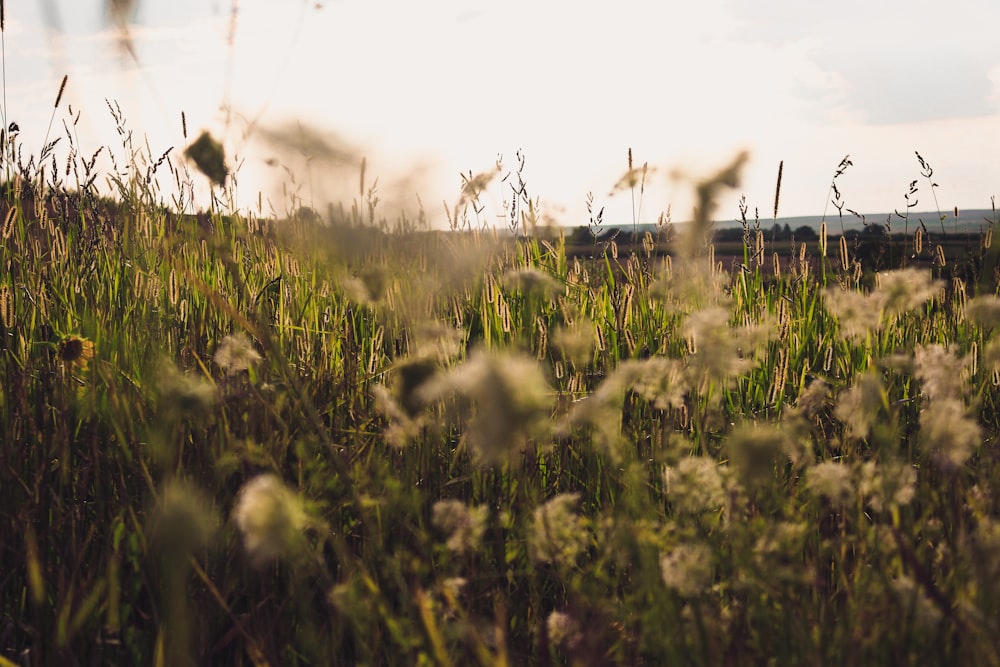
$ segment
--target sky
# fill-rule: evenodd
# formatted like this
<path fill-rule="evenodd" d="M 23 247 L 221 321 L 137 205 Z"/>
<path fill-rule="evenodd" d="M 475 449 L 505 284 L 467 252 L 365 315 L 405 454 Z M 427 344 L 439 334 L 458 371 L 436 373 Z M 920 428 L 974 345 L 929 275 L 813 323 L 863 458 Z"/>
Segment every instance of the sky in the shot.
<path fill-rule="evenodd" d="M 246 209 L 283 212 L 296 203 L 317 207 L 358 197 L 361 157 L 369 187 L 376 176 L 383 213 L 421 208 L 437 227 L 460 196 L 463 174 L 502 171 L 484 193 L 481 223 L 503 225 L 521 155 L 521 177 L 546 218 L 563 225 L 586 225 L 588 193 L 607 223 L 651 222 L 668 209 L 675 222 L 690 218 L 692 184 L 725 165 L 742 149 L 751 154 L 739 187 L 719 202 L 717 219 L 737 218 L 739 196 L 766 221 L 773 213 L 778 164 L 784 161 L 779 216 L 818 215 L 827 210 L 831 177 L 848 154 L 854 164 L 837 181 L 846 206 L 869 216 L 903 208 L 910 181 L 917 180 L 917 211 L 987 208 L 1000 187 L 1000 51 L 994 48 L 1000 5 L 994 1 L 842 0 L 835 4 L 782 0 L 741 0 L 577 2 L 558 0 L 238 0 L 143 0 L 131 14 L 128 26 L 136 58 L 127 55 L 102 0 L 45 0 L 6 5 L 4 40 L 4 118 L 18 123 L 25 151 L 63 133 L 63 121 L 80 114 L 73 131 L 83 155 L 105 144 L 122 163 L 121 142 L 105 100 L 119 104 L 137 145 L 147 144 L 154 159 L 172 146 L 175 160 L 202 129 L 223 141 L 237 180 L 231 198 Z M 630 147 L 636 167 L 650 165 L 643 193 L 614 187 L 625 172 Z M 915 155 L 917 150 L 933 168 L 937 205 Z M 69 80 L 50 132 L 53 104 L 63 75 Z M 207 184 L 198 175 L 198 207 L 210 204 Z M 181 111 L 187 121 L 188 139 L 182 135 Z"/>

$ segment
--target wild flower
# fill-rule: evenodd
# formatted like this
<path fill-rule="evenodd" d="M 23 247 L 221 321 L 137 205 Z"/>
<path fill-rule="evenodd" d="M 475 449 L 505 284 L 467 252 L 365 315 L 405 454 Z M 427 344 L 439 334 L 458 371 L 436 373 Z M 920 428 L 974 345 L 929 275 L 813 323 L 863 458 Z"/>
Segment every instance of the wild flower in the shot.
<path fill-rule="evenodd" d="M 447 577 L 441 583 L 441 587 L 446 597 L 452 600 L 457 600 L 457 599 L 468 584 L 468 579 L 461 577 Z"/>
<path fill-rule="evenodd" d="M 634 391 L 648 401 L 656 408 L 662 410 L 669 407 L 680 408 L 684 406 L 686 392 L 687 388 L 684 379 L 683 364 L 678 360 L 661 357 L 651 357 L 638 362 L 633 387 Z"/>
<path fill-rule="evenodd" d="M 216 351 L 213 358 L 216 364 L 230 376 L 253 367 L 263 358 L 255 349 L 245 334 L 239 333 L 225 336 Z"/>
<path fill-rule="evenodd" d="M 64 364 L 66 368 L 74 368 L 82 371 L 86 370 L 90 362 L 94 357 L 94 345 L 92 341 L 79 335 L 71 334 L 62 338 L 57 347 L 57 352 L 59 360 Z"/>
<path fill-rule="evenodd" d="M 875 512 L 879 512 L 892 508 L 902 507 L 910 504 L 915 497 L 917 476 L 916 470 L 912 465 L 899 461 L 880 462 L 866 461 L 861 464 L 858 474 L 859 478 L 858 491 Z"/>
<path fill-rule="evenodd" d="M 402 448 L 411 442 L 422 430 L 428 421 L 425 412 L 426 398 L 422 392 L 426 384 L 440 372 L 440 363 L 449 351 L 444 347 L 435 347 L 428 341 L 416 344 L 420 351 L 399 361 L 392 370 L 392 378 L 389 386 L 375 385 L 372 390 L 376 410 L 387 418 L 389 422 L 384 433 L 387 440 L 393 447 Z M 437 340 L 446 345 L 447 333 L 442 332 Z"/>
<path fill-rule="evenodd" d="M 661 576 L 666 586 L 686 598 L 693 598 L 703 594 L 711 584 L 713 575 L 712 555 L 709 549 L 703 544 L 681 544 L 672 549 L 660 559 Z"/>
<path fill-rule="evenodd" d="M 588 426 L 594 429 L 595 440 L 614 461 L 622 460 L 622 447 L 621 417 L 625 394 L 630 388 L 661 410 L 669 406 L 679 407 L 684 404 L 685 386 L 682 367 L 679 361 L 657 357 L 644 360 L 623 360 L 590 395 L 575 402 L 560 429 L 564 431 L 575 426 Z"/>
<path fill-rule="evenodd" d="M 993 329 L 1000 325 L 1000 298 L 993 295 L 982 295 L 974 298 L 968 302 L 966 311 L 968 316 L 981 327 L 985 329 Z"/>
<path fill-rule="evenodd" d="M 837 321 L 839 334 L 842 339 L 846 339 L 865 336 L 878 327 L 880 322 L 879 306 L 874 299 L 859 292 L 838 287 L 830 287 L 822 290 L 823 299 L 827 310 Z"/>
<path fill-rule="evenodd" d="M 387 387 L 383 385 L 374 385 L 372 389 L 375 410 L 386 418 L 388 422 L 383 432 L 386 442 L 395 448 L 402 449 L 412 442 L 421 432 L 426 421 L 423 415 L 418 414 L 412 415 L 400 405 Z"/>
<path fill-rule="evenodd" d="M 932 279 L 930 271 L 912 268 L 906 268 L 877 274 L 877 287 L 872 295 L 885 315 L 896 315 L 919 307 L 936 296 L 942 288 L 942 283 Z"/>
<path fill-rule="evenodd" d="M 529 551 L 533 560 L 539 563 L 549 563 L 564 568 L 569 568 L 575 565 L 578 558 L 588 547 L 590 540 L 587 520 L 574 510 L 579 500 L 579 493 L 558 494 L 548 501 L 534 509 L 528 535 Z"/>
<path fill-rule="evenodd" d="M 666 493 L 672 505 L 679 511 L 695 514 L 706 512 L 719 512 L 723 507 L 726 499 L 726 495 L 718 464 L 715 460 L 702 456 L 690 456 L 681 458 L 675 466 L 666 466 L 663 474 Z"/>
<path fill-rule="evenodd" d="M 552 344 L 563 353 L 566 358 L 578 366 L 582 366 L 591 360 L 596 345 L 594 323 L 588 319 L 580 318 L 571 325 L 559 326 L 554 329 L 552 335 Z"/>
<path fill-rule="evenodd" d="M 809 531 L 809 525 L 801 521 L 769 521 L 761 528 L 755 528 L 754 533 L 759 535 L 753 545 L 752 559 L 761 572 L 765 572 L 768 582 L 804 582 L 809 575 L 802 569 L 802 554 L 806 547 Z"/>
<path fill-rule="evenodd" d="M 914 349 L 914 374 L 921 382 L 921 393 L 928 400 L 947 398 L 960 398 L 965 392 L 966 386 L 965 377 L 968 364 L 966 360 L 958 358 L 952 346 L 947 347 L 937 344 L 919 345 Z"/>
<path fill-rule="evenodd" d="M 440 369 L 438 363 L 431 357 L 417 357 L 408 358 L 401 361 L 395 366 L 393 374 L 392 391 L 393 396 L 408 417 L 414 418 L 424 409 L 425 403 L 421 392 L 426 383 L 437 375 Z"/>
<path fill-rule="evenodd" d="M 493 465 L 508 462 L 527 445 L 531 438 L 546 431 L 555 399 L 535 359 L 515 354 L 479 351 L 472 354 L 466 362 L 445 373 L 440 374 L 424 383 L 419 392 L 424 401 L 429 402 L 456 395 L 470 400 L 476 409 L 469 420 L 466 434 L 471 452 L 476 462 L 482 465 Z"/>
<path fill-rule="evenodd" d="M 830 393 L 830 384 L 821 378 L 815 378 L 799 395 L 795 407 L 797 413 L 806 418 L 813 418 L 825 405 Z"/>
<path fill-rule="evenodd" d="M 990 370 L 1000 370 L 1000 337 L 994 337 L 989 340 L 982 349 L 982 356 L 983 366 Z"/>
<path fill-rule="evenodd" d="M 546 630 L 549 641 L 551 645 L 572 649 L 576 647 L 582 638 L 579 624 L 574 617 L 565 612 L 557 611 L 552 611 L 546 619 Z"/>
<path fill-rule="evenodd" d="M 217 391 L 214 385 L 193 374 L 184 373 L 171 363 L 167 362 L 161 365 L 158 373 L 157 388 L 159 392 L 161 408 L 167 413 L 175 416 L 194 415 L 203 413 L 213 406 L 217 398 Z"/>
<path fill-rule="evenodd" d="M 741 480 L 751 486 L 766 482 L 773 478 L 776 467 L 788 459 L 790 452 L 794 452 L 796 447 L 791 434 L 775 424 L 745 424 L 739 426 L 731 432 L 724 442 L 725 449 Z"/>
<path fill-rule="evenodd" d="M 304 531 L 310 523 L 303 502 L 299 495 L 289 488 L 275 474 L 262 474 L 245 483 L 239 493 L 233 512 L 233 518 L 243 537 L 244 547 L 253 562 L 259 565 L 271 560 L 298 555 L 304 545 Z"/>
<path fill-rule="evenodd" d="M 562 289 L 562 285 L 551 275 L 538 269 L 529 267 L 510 271 L 504 274 L 501 281 L 507 288 L 515 288 L 528 295 L 536 297 L 548 297 L 559 293 Z"/>
<path fill-rule="evenodd" d="M 962 466 L 979 446 L 983 437 L 982 430 L 978 423 L 970 417 L 963 402 L 955 398 L 942 398 L 928 402 L 922 407 L 919 420 L 920 424 L 918 443 L 922 451 L 936 466 L 947 472 L 953 472 Z"/>
<path fill-rule="evenodd" d="M 442 364 L 455 358 L 463 351 L 466 337 L 465 332 L 453 326 L 440 322 L 430 320 L 417 322 L 413 326 L 410 335 L 410 358 L 414 360 L 433 360 Z"/>
<path fill-rule="evenodd" d="M 432 522 L 435 527 L 448 534 L 446 545 L 451 551 L 460 554 L 477 551 L 485 531 L 489 508 L 485 505 L 470 507 L 457 500 L 450 499 L 438 501 L 434 504 L 432 512 Z"/>
<path fill-rule="evenodd" d="M 881 379 L 878 375 L 872 372 L 868 372 L 857 378 L 851 387 L 839 395 L 835 416 L 844 424 L 847 437 L 861 439 L 867 438 L 884 404 L 884 391 Z"/>
<path fill-rule="evenodd" d="M 808 525 L 801 522 L 789 521 L 776 521 L 767 524 L 765 529 L 754 545 L 754 554 L 769 566 L 773 566 L 773 560 L 777 557 L 787 558 L 802 553 L 802 543 L 808 532 Z"/>
<path fill-rule="evenodd" d="M 341 280 L 341 286 L 348 298 L 359 304 L 372 307 L 385 302 L 391 279 L 386 269 L 380 265 L 374 264 L 369 264 L 358 271 L 356 275 L 345 276 Z"/>
<path fill-rule="evenodd" d="M 721 307 L 709 307 L 697 311 L 688 316 L 682 325 L 682 333 L 688 340 L 690 353 L 688 360 L 693 386 L 699 386 L 706 380 L 720 381 L 742 374 L 756 364 L 749 355 L 754 352 L 756 347 L 767 340 L 767 328 L 759 326 L 735 328 L 729 326 L 730 311 Z"/>
<path fill-rule="evenodd" d="M 839 462 L 826 461 L 809 468 L 806 474 L 806 487 L 816 496 L 826 499 L 831 505 L 844 506 L 850 502 L 854 495 L 854 487 L 849 467 Z"/>

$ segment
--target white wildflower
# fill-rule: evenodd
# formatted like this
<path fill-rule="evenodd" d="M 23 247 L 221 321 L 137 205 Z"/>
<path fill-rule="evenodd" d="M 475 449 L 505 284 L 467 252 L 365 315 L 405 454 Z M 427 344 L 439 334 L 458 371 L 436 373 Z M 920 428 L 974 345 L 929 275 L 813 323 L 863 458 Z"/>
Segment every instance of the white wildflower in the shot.
<path fill-rule="evenodd" d="M 782 464 L 798 449 L 792 434 L 774 424 L 746 424 L 738 427 L 724 440 L 724 445 L 731 461 L 745 483 L 752 485 L 773 480 L 775 468 Z"/>
<path fill-rule="evenodd" d="M 566 567 L 573 567 L 578 557 L 587 549 L 590 539 L 586 519 L 576 513 L 574 508 L 579 501 L 579 493 L 557 495 L 533 511 L 533 517 L 528 536 L 528 543 L 531 556 L 536 562 L 553 564 Z"/>
<path fill-rule="evenodd" d="M 637 362 L 634 386 L 634 391 L 652 404 L 655 408 L 663 410 L 669 407 L 680 408 L 684 406 L 686 387 L 683 375 L 683 365 L 679 360 L 660 357 L 652 357 Z"/>
<path fill-rule="evenodd" d="M 595 324 L 587 318 L 580 318 L 570 325 L 562 325 L 555 328 L 552 334 L 552 342 L 554 347 L 561 351 L 569 361 L 578 366 L 583 366 L 591 360 L 596 344 Z"/>
<path fill-rule="evenodd" d="M 795 407 L 797 413 L 807 418 L 811 418 L 817 414 L 824 406 L 830 394 L 830 385 L 824 380 L 820 378 L 815 378 L 799 395 Z"/>
<path fill-rule="evenodd" d="M 217 398 L 216 387 L 195 374 L 184 373 L 171 363 L 166 362 L 159 368 L 157 386 L 160 396 L 160 404 L 167 413 L 176 416 L 193 415 L 203 413 L 213 406 Z"/>
<path fill-rule="evenodd" d="M 849 467 L 839 462 L 826 461 L 818 464 L 810 468 L 806 474 L 806 487 L 815 495 L 825 499 L 833 505 L 840 506 L 848 505 L 854 495 L 854 487 Z"/>
<path fill-rule="evenodd" d="M 978 423 L 968 415 L 965 405 L 958 399 L 948 398 L 931 401 L 921 410 L 918 443 L 923 451 L 933 463 L 946 472 L 956 470 L 962 466 L 982 442 L 982 430 Z"/>
<path fill-rule="evenodd" d="M 699 544 L 683 544 L 675 547 L 667 554 L 661 557 L 660 564 L 662 578 L 667 587 L 675 591 L 683 597 L 690 598 L 696 597 L 705 591 L 711 583 L 713 574 L 711 553 L 706 546 Z"/>
<path fill-rule="evenodd" d="M 942 288 L 942 283 L 932 279 L 930 271 L 925 269 L 906 268 L 877 274 L 877 288 L 873 294 L 883 312 L 888 315 L 894 315 L 918 308 L 936 296 Z"/>
<path fill-rule="evenodd" d="M 918 345 L 914 351 L 914 357 L 915 375 L 921 382 L 922 395 L 927 399 L 932 400 L 942 398 L 959 398 L 965 393 L 965 373 L 967 366 L 967 362 L 957 357 L 952 346 L 946 347 L 936 344 L 930 345 Z"/>
<path fill-rule="evenodd" d="M 480 465 L 493 465 L 508 462 L 527 445 L 531 438 L 547 432 L 555 398 L 537 362 L 529 357 L 480 351 L 475 353 L 464 363 L 445 373 L 441 373 L 423 383 L 417 393 L 423 402 L 429 402 L 455 395 L 469 399 L 475 406 L 474 415 L 469 419 L 467 437 L 474 458 Z"/>
<path fill-rule="evenodd" d="M 837 320 L 840 338 L 863 337 L 878 327 L 880 319 L 879 306 L 872 298 L 856 291 L 843 289 L 838 287 L 833 287 L 822 290 L 824 303 L 828 312 Z"/>
<path fill-rule="evenodd" d="M 754 362 L 745 356 L 753 351 L 753 344 L 746 334 L 750 332 L 739 332 L 729 326 L 730 313 L 728 309 L 720 307 L 709 307 L 695 312 L 688 316 L 682 326 L 682 333 L 688 340 L 692 353 L 688 359 L 694 378 L 693 384 L 698 385 L 705 380 L 722 380 L 742 374 L 754 366 Z"/>
<path fill-rule="evenodd" d="M 446 545 L 450 550 L 459 554 L 477 551 L 485 531 L 489 508 L 485 505 L 470 507 L 457 500 L 449 499 L 436 502 L 433 507 L 432 514 L 432 523 L 439 529 L 448 534 Z"/>
<path fill-rule="evenodd" d="M 680 361 L 655 357 L 644 360 L 623 360 L 604 380 L 592 394 L 574 403 L 562 426 L 563 430 L 576 426 L 591 426 L 594 430 L 594 439 L 615 462 L 621 460 L 623 443 L 621 431 L 621 418 L 625 394 L 631 388 L 658 408 L 663 409 L 669 406 L 680 407 L 684 402 L 684 386 Z"/>
<path fill-rule="evenodd" d="M 582 638 L 578 622 L 572 616 L 567 613 L 558 611 L 554 611 L 549 614 L 546 623 L 546 630 L 550 644 L 556 646 L 563 646 L 570 649 L 574 648 Z"/>
<path fill-rule="evenodd" d="M 518 270 L 508 271 L 502 278 L 503 284 L 509 288 L 515 288 L 527 294 L 542 296 L 548 296 L 556 294 L 562 290 L 562 285 L 551 275 L 535 268 L 525 268 Z"/>
<path fill-rule="evenodd" d="M 444 579 L 441 583 L 442 591 L 446 597 L 452 600 L 456 600 L 468 584 L 468 579 L 461 577 L 450 577 Z"/>
<path fill-rule="evenodd" d="M 993 295 L 983 295 L 974 298 L 967 303 L 967 314 L 971 319 L 985 329 L 992 329 L 1000 325 L 1000 298 Z"/>
<path fill-rule="evenodd" d="M 257 364 L 262 357 L 254 348 L 245 334 L 240 333 L 226 336 L 217 349 L 213 358 L 216 364 L 229 375 L 234 375 L 239 372 L 249 369 Z"/>
<path fill-rule="evenodd" d="M 668 499 L 679 511 L 691 513 L 716 512 L 722 510 L 726 497 L 718 464 L 712 459 L 702 456 L 683 457 L 675 466 L 667 466 L 664 471 L 664 480 Z"/>
<path fill-rule="evenodd" d="M 256 477 L 245 484 L 241 490 L 233 512 L 233 517 L 243 537 L 245 548 L 253 561 L 258 564 L 282 557 L 295 555 L 303 545 L 305 529 L 309 522 L 305 507 L 299 495 L 290 489 L 275 474 L 264 474 Z"/>
<path fill-rule="evenodd" d="M 851 388 L 841 393 L 838 397 L 838 404 L 834 414 L 846 426 L 846 433 L 848 437 L 861 439 L 867 438 L 878 417 L 880 411 L 883 406 L 884 394 L 881 378 L 876 374 L 869 372 L 857 378 Z"/>
<path fill-rule="evenodd" d="M 861 494 L 877 513 L 891 507 L 901 507 L 910 504 L 915 497 L 917 476 L 914 466 L 901 462 L 891 462 L 879 463 L 869 461 L 861 464 L 859 472 L 860 479 L 859 490 Z"/>

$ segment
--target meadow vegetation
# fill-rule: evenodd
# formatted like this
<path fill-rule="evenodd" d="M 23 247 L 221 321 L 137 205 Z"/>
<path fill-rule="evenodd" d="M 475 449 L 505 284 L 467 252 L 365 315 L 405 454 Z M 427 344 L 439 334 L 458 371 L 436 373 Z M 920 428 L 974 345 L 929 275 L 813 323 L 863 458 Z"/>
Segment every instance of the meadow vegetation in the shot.
<path fill-rule="evenodd" d="M 737 186 L 744 155 L 698 185 L 693 223 L 668 224 L 625 245 L 601 238 L 597 214 L 590 257 L 567 253 L 564 233 L 534 225 L 535 207 L 522 179 L 509 234 L 489 230 L 474 222 L 486 176 L 466 178 L 447 231 L 428 230 L 420 220 L 382 217 L 376 190 L 361 179 L 357 201 L 321 215 L 305 209 L 268 219 L 225 205 L 226 186 L 197 213 L 189 184 L 216 158 L 210 136 L 187 160 L 134 147 L 126 130 L 109 174 L 95 172 L 95 156 L 80 155 L 70 132 L 68 161 L 53 164 L 51 146 L 26 159 L 16 134 L 5 136 L 0 276 L 0 665 L 87 664 L 490 664 L 1000 664 L 1000 463 L 997 452 L 1000 346 L 992 219 L 961 258 L 946 256 L 948 230 L 911 226 L 892 264 L 867 265 L 860 241 L 821 232 L 808 240 L 772 240 L 745 214 L 740 256 L 728 265 L 715 257 L 711 223 L 719 193 Z M 164 205 L 160 178 L 177 183 L 181 195 Z M 113 199 L 96 194 L 102 183 L 113 185 Z"/>

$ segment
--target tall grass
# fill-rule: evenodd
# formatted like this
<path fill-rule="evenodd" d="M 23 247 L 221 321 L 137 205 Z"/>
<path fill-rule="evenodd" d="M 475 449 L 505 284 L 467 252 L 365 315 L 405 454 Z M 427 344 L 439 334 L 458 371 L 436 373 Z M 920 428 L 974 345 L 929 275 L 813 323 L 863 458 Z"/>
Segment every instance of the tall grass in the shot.
<path fill-rule="evenodd" d="M 730 269 L 716 255 L 710 230 L 718 192 L 737 186 L 743 155 L 697 186 L 696 222 L 668 238 L 597 245 L 591 258 L 569 253 L 564 235 L 534 227 L 523 180 L 514 238 L 459 221 L 485 185 L 470 174 L 447 233 L 381 217 L 374 187 L 325 219 L 303 213 L 274 221 L 219 206 L 194 215 L 160 203 L 159 177 L 182 185 L 177 202 L 193 201 L 187 167 L 127 145 L 115 155 L 113 200 L 97 195 L 95 161 L 70 151 L 69 184 L 7 143 L 4 158 L 14 171 L 4 187 L 0 287 L 0 508 L 0 664 L 744 664 L 997 663 L 1000 555 L 997 455 L 1000 303 L 988 265 L 991 225 L 971 262 L 975 281 L 942 260 L 925 268 L 871 267 L 845 236 L 823 240 L 779 249 L 748 223 L 742 264 Z M 622 182 L 634 188 L 646 174 L 631 166 Z M 834 206 L 844 207 L 833 178 Z"/>

